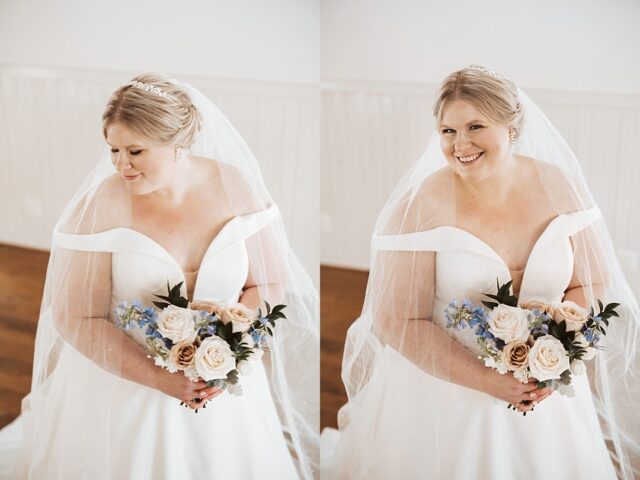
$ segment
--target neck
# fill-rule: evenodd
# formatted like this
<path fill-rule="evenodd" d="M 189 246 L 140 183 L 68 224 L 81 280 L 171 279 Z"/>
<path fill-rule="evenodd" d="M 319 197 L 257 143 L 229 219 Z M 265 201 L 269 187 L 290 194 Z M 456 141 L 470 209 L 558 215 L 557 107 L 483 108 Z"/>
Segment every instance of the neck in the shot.
<path fill-rule="evenodd" d="M 502 207 L 510 200 L 517 180 L 516 173 L 516 158 L 509 152 L 508 157 L 499 171 L 484 179 L 470 181 L 461 179 L 465 189 L 469 192 L 476 202 L 491 207 Z"/>
<path fill-rule="evenodd" d="M 185 156 L 185 159 L 175 167 L 175 175 L 173 175 L 171 184 L 166 186 L 151 193 L 150 196 L 161 202 L 170 208 L 176 208 L 182 205 L 186 197 L 192 186 L 192 179 L 194 176 L 189 174 L 194 168 L 194 164 L 190 158 Z"/>

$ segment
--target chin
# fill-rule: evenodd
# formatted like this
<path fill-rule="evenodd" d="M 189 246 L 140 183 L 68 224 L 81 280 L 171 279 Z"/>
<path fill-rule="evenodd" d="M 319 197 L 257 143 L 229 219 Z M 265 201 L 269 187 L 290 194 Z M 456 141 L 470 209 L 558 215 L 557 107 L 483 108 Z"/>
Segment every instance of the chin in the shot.
<path fill-rule="evenodd" d="M 133 182 L 125 180 L 123 180 L 125 187 L 130 194 L 135 195 L 145 195 L 151 192 L 152 188 L 142 179 Z"/>

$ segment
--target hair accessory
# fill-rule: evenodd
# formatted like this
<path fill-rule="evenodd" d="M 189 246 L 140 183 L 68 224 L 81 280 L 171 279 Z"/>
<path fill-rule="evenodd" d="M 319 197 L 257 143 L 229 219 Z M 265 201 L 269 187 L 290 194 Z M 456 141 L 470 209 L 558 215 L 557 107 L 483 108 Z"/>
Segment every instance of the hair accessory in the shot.
<path fill-rule="evenodd" d="M 482 66 L 474 65 L 470 65 L 460 70 L 462 71 L 471 70 L 475 70 L 480 71 L 496 78 L 503 78 L 494 71 L 488 69 Z"/>
<path fill-rule="evenodd" d="M 167 94 L 161 89 L 157 86 L 133 80 L 126 85 L 137 87 L 135 88 L 140 88 L 146 91 L 154 94 L 161 97 L 166 98 Z"/>

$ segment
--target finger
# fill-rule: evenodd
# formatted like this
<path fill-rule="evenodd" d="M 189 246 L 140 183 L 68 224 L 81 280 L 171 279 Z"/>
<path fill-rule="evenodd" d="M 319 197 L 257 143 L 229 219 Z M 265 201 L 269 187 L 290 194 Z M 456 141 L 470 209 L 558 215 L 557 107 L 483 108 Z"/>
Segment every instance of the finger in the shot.
<path fill-rule="evenodd" d="M 550 392 L 541 396 L 536 399 L 536 403 L 540 403 L 541 402 L 550 396 L 552 392 Z"/>
<path fill-rule="evenodd" d="M 196 392 L 195 392 L 199 397 L 204 398 L 213 398 L 214 394 L 216 394 L 216 392 L 222 392 L 222 390 L 216 387 L 210 387 L 202 389 Z"/>

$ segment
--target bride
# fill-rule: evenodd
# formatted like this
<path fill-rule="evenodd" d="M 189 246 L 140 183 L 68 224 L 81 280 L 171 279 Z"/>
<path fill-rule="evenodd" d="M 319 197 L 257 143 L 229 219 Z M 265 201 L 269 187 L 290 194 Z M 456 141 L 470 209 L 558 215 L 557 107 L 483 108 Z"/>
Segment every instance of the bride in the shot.
<path fill-rule="evenodd" d="M 622 274 L 604 222 L 570 149 L 535 104 L 509 81 L 482 67 L 472 66 L 450 74 L 442 83 L 434 107 L 437 129 L 423 157 L 401 181 L 379 217 L 372 243 L 372 262 L 364 307 L 360 318 L 348 330 L 342 372 L 350 402 L 339 411 L 340 432 L 332 459 L 325 467 L 329 478 L 352 479 L 471 479 L 587 479 L 640 478 L 639 361 L 638 357 L 640 317 L 638 306 Z M 470 299 L 476 305 L 510 280 L 520 305 L 533 301 L 549 303 L 571 301 L 588 308 L 597 301 L 622 303 L 620 318 L 612 322 L 601 351 L 587 364 L 588 374 L 574 376 L 575 396 L 570 398 L 538 386 L 533 378 L 526 384 L 483 365 L 472 329 L 448 330 L 444 311 L 452 300 Z M 521 413 L 506 408 L 508 404 L 515 405 Z"/>
<path fill-rule="evenodd" d="M 137 77 L 112 93 L 103 116 L 103 131 L 108 150 L 62 214 L 56 226 L 37 335 L 31 393 L 24 399 L 21 418 L 22 437 L 14 478 L 75 478 L 108 479 L 135 478 L 313 478 L 317 457 L 318 371 L 317 294 L 287 243 L 281 218 L 263 183 L 259 167 L 246 144 L 220 111 L 194 87 L 148 73 Z M 181 293 L 191 301 L 239 302 L 251 309 L 264 308 L 264 302 L 286 304 L 286 319 L 280 321 L 269 346 L 269 354 L 241 379 L 243 393 L 240 397 L 160 368 L 146 355 L 142 331 L 116 329 L 111 312 L 123 301 L 152 305 L 156 294 L 166 294 L 167 285 L 181 284 Z"/>

